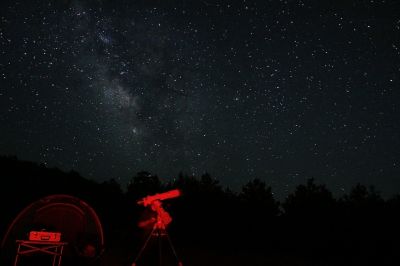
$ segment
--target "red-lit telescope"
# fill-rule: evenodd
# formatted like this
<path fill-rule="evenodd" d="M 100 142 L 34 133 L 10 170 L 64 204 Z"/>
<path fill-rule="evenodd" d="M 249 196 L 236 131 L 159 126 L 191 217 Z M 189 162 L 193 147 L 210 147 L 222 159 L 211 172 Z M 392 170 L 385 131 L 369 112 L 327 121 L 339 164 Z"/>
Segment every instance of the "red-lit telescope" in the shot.
<path fill-rule="evenodd" d="M 172 219 L 168 212 L 163 209 L 162 205 L 162 201 L 168 199 L 175 198 L 181 196 L 181 192 L 178 188 L 170 191 L 147 196 L 138 201 L 137 203 L 146 207 L 150 207 L 153 212 L 156 216 L 149 219 L 140 221 L 138 225 L 142 228 L 146 228 L 148 225 L 152 225 L 153 228 L 144 244 L 138 254 L 136 258 L 132 264 L 132 266 L 137 266 L 136 262 L 140 259 L 142 253 L 146 247 L 150 239 L 154 236 L 158 236 L 159 240 L 159 253 L 161 246 L 161 237 L 168 237 L 168 242 L 178 262 L 179 266 L 183 265 L 177 256 L 174 248 L 166 230 L 167 226 L 171 223 Z M 160 264 L 162 266 L 161 260 L 161 253 L 159 254 Z"/>
<path fill-rule="evenodd" d="M 165 230 L 166 227 L 171 223 L 172 219 L 168 212 L 163 209 L 162 205 L 162 201 L 168 199 L 179 197 L 181 195 L 181 191 L 179 189 L 175 189 L 169 191 L 152 195 L 147 196 L 138 201 L 137 203 L 146 207 L 150 207 L 152 211 L 157 215 L 149 219 L 140 221 L 138 225 L 143 229 L 149 225 L 154 225 L 154 228 Z"/>
<path fill-rule="evenodd" d="M 166 192 L 154 194 L 155 195 L 150 195 L 143 198 L 137 202 L 140 205 L 146 206 L 151 205 L 156 201 L 162 201 L 168 199 L 179 197 L 181 195 L 181 191 L 179 189 L 175 189 Z"/>

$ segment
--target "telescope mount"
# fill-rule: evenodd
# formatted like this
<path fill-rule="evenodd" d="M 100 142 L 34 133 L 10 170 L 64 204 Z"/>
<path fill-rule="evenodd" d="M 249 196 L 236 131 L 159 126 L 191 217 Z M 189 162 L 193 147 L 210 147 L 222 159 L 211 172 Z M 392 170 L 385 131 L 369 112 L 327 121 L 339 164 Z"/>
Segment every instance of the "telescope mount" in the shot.
<path fill-rule="evenodd" d="M 151 231 L 147 237 L 145 241 L 131 266 L 138 266 L 137 263 L 141 257 L 143 253 L 148 246 L 151 239 L 156 239 L 158 243 L 158 260 L 159 266 L 163 266 L 162 249 L 162 245 L 163 239 L 166 239 L 169 246 L 177 262 L 177 266 L 183 266 L 182 262 L 178 257 L 175 249 L 170 238 L 166 228 L 172 219 L 168 212 L 165 211 L 160 200 L 155 200 L 148 204 L 151 208 L 156 214 L 156 218 L 152 218 L 150 221 L 144 222 L 146 223 L 153 222 L 154 224 Z"/>

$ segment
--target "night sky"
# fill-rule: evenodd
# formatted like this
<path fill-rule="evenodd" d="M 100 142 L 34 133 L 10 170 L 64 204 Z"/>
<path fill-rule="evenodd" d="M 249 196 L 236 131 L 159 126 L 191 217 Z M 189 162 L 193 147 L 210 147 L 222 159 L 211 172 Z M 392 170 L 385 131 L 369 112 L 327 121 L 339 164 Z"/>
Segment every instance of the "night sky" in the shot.
<path fill-rule="evenodd" d="M 13 155 L 67 171 L 76 170 L 85 177 L 101 182 L 113 178 L 125 186 L 132 176 L 143 169 L 157 175 L 163 180 L 170 180 L 180 172 L 198 176 L 206 172 L 226 186 L 236 189 L 253 177 L 264 180 L 280 198 L 310 177 L 327 186 L 334 194 L 347 193 L 354 184 L 374 185 L 385 197 L 400 192 L 400 0 L 323 1 L 267 0 L 258 1 L 172 0 L 122 1 L 15 0 L 0 2 L 0 155 Z"/>

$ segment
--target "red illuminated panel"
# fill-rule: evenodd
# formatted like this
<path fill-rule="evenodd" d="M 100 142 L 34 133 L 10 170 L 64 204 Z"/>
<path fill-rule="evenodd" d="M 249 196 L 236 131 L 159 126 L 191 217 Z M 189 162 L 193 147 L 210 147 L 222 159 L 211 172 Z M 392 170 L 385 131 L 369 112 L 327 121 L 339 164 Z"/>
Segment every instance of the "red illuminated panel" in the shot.
<path fill-rule="evenodd" d="M 29 234 L 29 240 L 32 241 L 44 241 L 55 242 L 59 242 L 61 238 L 61 233 L 55 232 L 36 231 L 31 231 Z"/>

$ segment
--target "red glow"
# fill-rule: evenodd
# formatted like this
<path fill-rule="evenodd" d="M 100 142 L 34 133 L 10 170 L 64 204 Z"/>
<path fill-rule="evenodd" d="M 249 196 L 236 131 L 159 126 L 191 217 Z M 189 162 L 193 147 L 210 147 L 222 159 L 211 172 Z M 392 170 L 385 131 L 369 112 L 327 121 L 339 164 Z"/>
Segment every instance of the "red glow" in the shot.
<path fill-rule="evenodd" d="M 158 229 L 165 229 L 172 221 L 172 219 L 168 212 L 163 209 L 161 200 L 164 200 L 178 197 L 181 195 L 181 191 L 179 189 L 175 189 L 166 192 L 148 196 L 144 198 L 137 203 L 145 206 L 150 206 L 151 210 L 155 212 L 156 216 L 146 220 L 139 222 L 138 227 L 144 228 L 150 225 Z"/>
<path fill-rule="evenodd" d="M 61 239 L 61 233 L 57 232 L 36 231 L 30 231 L 29 236 L 29 240 L 32 241 L 42 241 L 59 242 Z"/>
<path fill-rule="evenodd" d="M 162 201 L 167 199 L 179 197 L 181 195 L 181 191 L 179 189 L 175 189 L 163 193 L 159 193 L 154 195 L 148 196 L 143 198 L 142 200 L 138 201 L 138 205 L 139 204 L 146 206 L 151 205 L 154 201 L 159 200 L 157 201 Z"/>
<path fill-rule="evenodd" d="M 168 235 L 166 228 L 172 221 L 172 219 L 168 212 L 163 209 L 162 205 L 162 201 L 167 199 L 179 197 L 181 195 L 181 191 L 177 189 L 166 192 L 148 196 L 137 202 L 137 203 L 146 207 L 150 207 L 153 217 L 149 219 L 143 220 L 138 223 L 139 227 L 146 228 L 152 225 L 152 229 L 147 239 L 138 254 L 135 260 L 132 264 L 132 266 L 136 266 L 136 263 L 152 237 L 157 236 L 159 239 L 159 264 L 162 265 L 161 260 L 161 237 L 167 237 L 169 242 L 168 242 L 178 262 L 178 266 L 183 266 L 176 254 L 176 252 Z"/>

